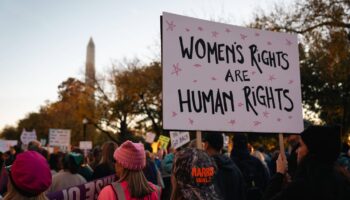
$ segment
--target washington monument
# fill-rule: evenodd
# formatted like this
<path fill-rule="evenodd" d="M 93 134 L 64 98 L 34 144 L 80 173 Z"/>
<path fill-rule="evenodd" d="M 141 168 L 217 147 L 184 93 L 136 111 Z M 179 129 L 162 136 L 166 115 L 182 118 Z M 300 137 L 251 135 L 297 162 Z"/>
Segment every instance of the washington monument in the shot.
<path fill-rule="evenodd" d="M 87 49 L 86 63 L 85 74 L 85 83 L 90 89 L 94 89 L 95 83 L 95 46 L 92 37 L 91 37 L 88 44 Z"/>

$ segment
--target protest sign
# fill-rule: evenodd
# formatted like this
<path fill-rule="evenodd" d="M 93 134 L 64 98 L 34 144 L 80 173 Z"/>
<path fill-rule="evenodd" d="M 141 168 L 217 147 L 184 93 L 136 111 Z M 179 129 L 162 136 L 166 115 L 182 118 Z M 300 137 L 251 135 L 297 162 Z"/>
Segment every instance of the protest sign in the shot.
<path fill-rule="evenodd" d="M 92 141 L 80 141 L 79 144 L 79 148 L 82 149 L 86 149 L 87 150 L 92 149 Z"/>
<path fill-rule="evenodd" d="M 115 181 L 115 175 L 111 175 L 113 176 L 109 176 L 89 182 L 81 185 L 75 186 L 65 189 L 61 191 L 50 193 L 47 194 L 48 199 L 53 200 L 96 200 L 99 194 L 103 187 Z"/>
<path fill-rule="evenodd" d="M 163 128 L 171 130 L 190 130 L 266 132 L 300 133 L 303 129 L 299 64 L 297 35 L 259 30 L 218 23 L 167 13 L 163 13 L 162 20 L 163 107 Z"/>
<path fill-rule="evenodd" d="M 36 132 L 34 128 L 32 131 L 27 131 L 24 129 L 23 128 L 20 138 L 21 142 L 26 145 L 30 142 L 36 140 L 37 140 Z"/>
<path fill-rule="evenodd" d="M 169 143 L 170 139 L 171 138 L 161 135 L 160 135 L 158 140 L 159 146 L 160 148 L 165 149 L 166 149 Z"/>
<path fill-rule="evenodd" d="M 9 148 L 16 145 L 17 145 L 18 141 L 16 140 L 0 140 L 0 152 L 5 152 L 11 149 Z"/>
<path fill-rule="evenodd" d="M 147 132 L 146 135 L 145 141 L 148 143 L 151 143 L 149 144 L 153 143 L 156 136 L 157 135 L 151 132 Z"/>
<path fill-rule="evenodd" d="M 176 149 L 182 146 L 190 141 L 190 137 L 189 132 L 170 131 L 171 145 L 172 147 Z"/>
<path fill-rule="evenodd" d="M 71 130 L 67 129 L 50 129 L 49 132 L 49 145 L 52 146 L 57 146 L 68 147 L 70 144 L 70 134 Z"/>

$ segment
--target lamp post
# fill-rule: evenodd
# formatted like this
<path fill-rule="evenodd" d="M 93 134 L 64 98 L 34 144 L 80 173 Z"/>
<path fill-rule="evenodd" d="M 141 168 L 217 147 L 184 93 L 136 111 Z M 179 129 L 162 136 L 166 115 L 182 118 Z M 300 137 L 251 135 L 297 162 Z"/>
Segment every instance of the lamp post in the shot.
<path fill-rule="evenodd" d="M 88 121 L 85 117 L 82 122 L 83 124 L 83 131 L 84 141 L 86 141 L 86 128 Z"/>

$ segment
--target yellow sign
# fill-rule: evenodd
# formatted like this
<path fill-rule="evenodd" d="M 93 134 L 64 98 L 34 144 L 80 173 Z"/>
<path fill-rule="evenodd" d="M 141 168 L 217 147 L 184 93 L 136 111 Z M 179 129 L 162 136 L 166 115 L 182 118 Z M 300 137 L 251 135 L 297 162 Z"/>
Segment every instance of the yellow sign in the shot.
<path fill-rule="evenodd" d="M 166 149 L 169 143 L 170 139 L 171 138 L 161 135 L 160 134 L 158 141 L 158 142 L 160 146 L 160 148 Z"/>

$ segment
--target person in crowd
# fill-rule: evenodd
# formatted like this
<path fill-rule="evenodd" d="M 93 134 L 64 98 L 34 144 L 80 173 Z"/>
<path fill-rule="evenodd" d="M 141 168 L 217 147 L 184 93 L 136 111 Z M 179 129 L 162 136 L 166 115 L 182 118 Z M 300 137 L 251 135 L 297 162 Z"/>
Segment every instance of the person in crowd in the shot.
<path fill-rule="evenodd" d="M 114 163 L 113 153 L 118 146 L 117 144 L 111 141 L 108 141 L 102 145 L 102 155 L 101 159 L 99 163 L 96 167 L 93 174 L 92 178 L 93 180 L 96 179 L 115 174 Z"/>
<path fill-rule="evenodd" d="M 299 146 L 300 138 L 300 136 L 295 134 L 294 134 L 287 136 L 287 141 L 289 145 L 288 148 L 288 154 L 289 154 L 287 158 L 288 162 L 288 172 L 292 179 L 293 179 L 297 168 L 297 154 L 296 152 Z"/>
<path fill-rule="evenodd" d="M 222 199 L 215 189 L 214 182 L 213 184 L 214 179 L 217 169 L 215 162 L 205 151 L 194 148 L 184 148 L 176 153 L 175 156 L 172 171 L 171 181 L 172 185 L 172 189 L 171 200 L 217 200 Z"/>
<path fill-rule="evenodd" d="M 100 161 L 101 159 L 101 147 L 99 146 L 97 146 L 93 148 L 92 152 L 89 153 L 89 158 L 88 156 L 89 160 L 88 162 L 89 166 L 93 169 L 93 172 Z"/>
<path fill-rule="evenodd" d="M 168 154 L 164 156 L 164 158 L 161 163 L 162 174 L 165 175 L 169 175 L 171 172 L 173 163 L 174 155 L 176 151 L 174 148 L 170 148 L 170 150 Z"/>
<path fill-rule="evenodd" d="M 74 152 L 80 155 L 81 156 L 81 160 L 80 167 L 78 173 L 84 177 L 88 182 L 92 180 L 93 172 L 92 168 L 86 163 L 84 157 L 84 153 L 81 149 L 77 148 L 73 149 L 72 152 Z"/>
<path fill-rule="evenodd" d="M 284 181 L 287 174 L 287 160 L 283 154 L 280 155 L 276 163 L 277 172 L 271 180 L 264 194 L 264 200 L 270 200 L 268 199 L 279 200 L 281 199 L 286 200 L 292 199 L 305 200 L 315 199 L 320 200 L 346 200 L 350 199 L 350 179 L 343 174 L 338 168 L 336 164 L 336 161 L 339 155 L 341 146 L 341 132 L 339 126 L 310 126 L 302 132 L 301 135 L 300 145 L 297 151 L 297 158 L 298 164 L 294 179 L 290 182 Z"/>
<path fill-rule="evenodd" d="M 160 199 L 161 191 L 160 187 L 148 182 L 142 171 L 146 164 L 146 160 L 144 146 L 142 143 L 134 143 L 128 140 L 129 141 L 124 142 L 121 146 L 114 151 L 115 167 L 116 174 L 119 179 L 111 184 L 103 188 L 99 194 L 98 200 L 106 200 L 129 199 L 143 199 L 156 200 Z"/>
<path fill-rule="evenodd" d="M 244 179 L 242 174 L 238 167 L 234 163 L 230 158 L 220 153 L 223 147 L 224 143 L 222 134 L 214 132 L 204 132 L 203 143 L 204 141 L 204 150 L 215 160 L 218 170 L 214 178 L 214 184 L 216 187 L 216 189 L 222 197 L 226 200 L 232 199 L 233 200 L 245 200 L 244 185 Z"/>
<path fill-rule="evenodd" d="M 58 173 L 63 167 L 62 160 L 63 162 L 63 156 L 64 156 L 62 152 L 58 152 L 50 154 L 49 159 L 49 164 L 51 171 L 52 176 Z"/>
<path fill-rule="evenodd" d="M 264 154 L 257 149 L 253 148 L 252 147 L 251 155 L 255 157 L 260 160 L 266 169 L 267 173 L 268 171 L 268 175 L 270 178 L 270 173 L 268 165 L 265 159 L 265 158 Z"/>
<path fill-rule="evenodd" d="M 262 194 L 269 180 L 269 174 L 266 168 L 260 160 L 250 154 L 248 147 L 248 137 L 244 134 L 235 134 L 233 140 L 233 148 L 231 152 L 231 158 L 241 171 L 243 175 L 245 182 L 245 194 L 247 200 L 259 200 L 262 198 Z"/>
<path fill-rule="evenodd" d="M 46 159 L 42 155 L 35 151 L 27 151 L 17 155 L 17 158 L 11 166 L 7 168 L 9 177 L 8 190 L 5 196 L 4 195 L 4 200 L 11 200 L 15 199 L 22 200 L 47 200 L 45 192 L 51 184 L 52 180 L 50 169 Z"/>
<path fill-rule="evenodd" d="M 154 159 L 154 155 L 151 153 L 152 151 L 151 145 L 147 143 L 145 144 L 144 144 L 146 155 L 146 165 L 144 169 L 143 170 L 144 176 L 145 174 L 146 179 L 154 184 L 164 188 L 164 183 L 162 179 L 161 174 L 155 163 Z"/>
<path fill-rule="evenodd" d="M 35 151 L 40 153 L 42 149 L 41 144 L 38 140 L 33 140 L 29 142 L 28 145 L 27 150 L 30 150 Z"/>
<path fill-rule="evenodd" d="M 82 159 L 81 155 L 73 152 L 70 152 L 64 156 L 63 165 L 63 169 L 53 176 L 52 180 L 52 184 L 47 193 L 59 191 L 66 188 L 77 185 L 79 185 L 83 184 L 87 182 L 85 178 L 78 173 Z"/>

